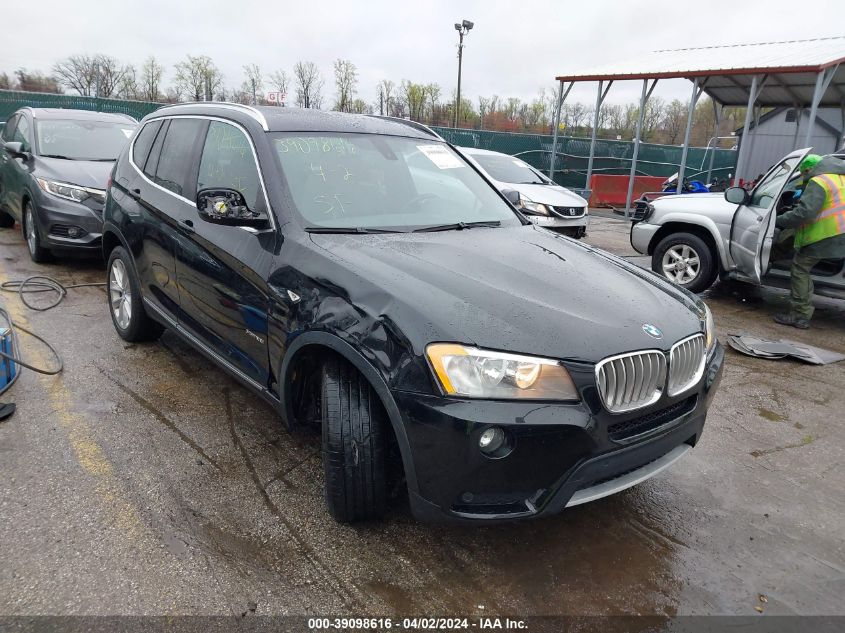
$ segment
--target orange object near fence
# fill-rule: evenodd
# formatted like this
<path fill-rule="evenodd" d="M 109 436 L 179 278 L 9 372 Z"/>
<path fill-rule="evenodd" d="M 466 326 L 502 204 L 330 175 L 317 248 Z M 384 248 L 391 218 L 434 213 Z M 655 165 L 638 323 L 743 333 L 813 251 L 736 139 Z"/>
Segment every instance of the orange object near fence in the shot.
<path fill-rule="evenodd" d="M 592 207 L 625 207 L 629 178 L 625 175 L 592 175 L 590 181 L 591 194 L 588 204 Z M 665 181 L 665 177 L 656 176 L 635 176 L 634 183 L 632 202 L 646 192 L 661 191 L 661 184 Z"/>

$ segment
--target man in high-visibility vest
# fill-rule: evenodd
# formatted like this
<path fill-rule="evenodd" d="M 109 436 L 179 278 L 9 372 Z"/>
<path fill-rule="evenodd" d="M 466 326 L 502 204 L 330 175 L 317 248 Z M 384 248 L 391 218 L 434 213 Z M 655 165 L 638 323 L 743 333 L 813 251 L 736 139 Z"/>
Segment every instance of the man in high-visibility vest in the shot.
<path fill-rule="evenodd" d="M 774 315 L 774 320 L 778 323 L 807 330 L 814 310 L 812 303 L 813 287 L 810 271 L 820 260 L 845 258 L 845 161 L 830 157 L 825 158 L 811 153 L 800 162 L 799 169 L 804 178 L 805 186 L 798 202 L 793 209 L 778 217 L 775 224 L 780 229 L 795 229 L 794 245 L 795 251 L 791 267 L 791 312 Z"/>

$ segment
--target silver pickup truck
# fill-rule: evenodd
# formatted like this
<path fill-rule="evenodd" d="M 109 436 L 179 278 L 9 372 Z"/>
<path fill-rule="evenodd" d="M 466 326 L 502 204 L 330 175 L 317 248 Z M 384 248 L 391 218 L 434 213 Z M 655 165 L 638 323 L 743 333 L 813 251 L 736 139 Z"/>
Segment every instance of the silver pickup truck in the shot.
<path fill-rule="evenodd" d="M 633 222 L 629 239 L 635 251 L 652 256 L 651 266 L 653 271 L 694 292 L 703 292 L 718 278 L 743 280 L 758 285 L 789 287 L 789 262 L 768 262 L 776 230 L 775 223 L 777 213 L 789 208 L 801 181 L 797 166 L 812 148 L 793 151 L 775 164 L 753 189 L 744 204 L 731 203 L 731 189 L 723 193 L 690 194 L 665 196 L 649 203 L 641 220 Z M 823 260 L 812 271 L 816 294 L 845 299 L 845 259 Z"/>

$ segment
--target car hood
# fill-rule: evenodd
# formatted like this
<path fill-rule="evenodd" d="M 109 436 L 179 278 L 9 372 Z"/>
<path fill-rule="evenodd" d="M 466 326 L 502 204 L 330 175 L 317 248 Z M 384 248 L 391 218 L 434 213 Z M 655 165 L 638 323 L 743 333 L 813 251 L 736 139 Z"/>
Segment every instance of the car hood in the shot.
<path fill-rule="evenodd" d="M 724 192 L 715 192 L 713 193 L 688 194 L 664 196 L 651 202 L 657 212 L 687 212 L 700 214 L 735 211 L 738 205 L 725 201 Z"/>
<path fill-rule="evenodd" d="M 506 183 L 497 181 L 497 186 L 501 189 L 513 189 L 518 191 L 533 202 L 555 206 L 578 207 L 587 207 L 587 201 L 580 196 L 562 187 L 554 185 L 520 184 Z"/>
<path fill-rule="evenodd" d="M 110 173 L 114 165 L 114 161 L 84 161 L 36 157 L 35 175 L 43 178 L 80 186 L 105 190 Z"/>
<path fill-rule="evenodd" d="M 431 341 L 452 341 L 505 351 L 593 362 L 614 354 L 645 348 L 667 349 L 676 341 L 701 330 L 701 301 L 666 281 L 613 256 L 533 226 L 411 234 L 355 235 L 311 234 L 311 239 L 335 265 L 319 264 L 323 283 L 343 289 L 352 305 L 378 319 L 389 320 L 412 342 L 418 353 Z M 646 322 L 663 330 L 663 339 L 656 340 L 643 331 Z"/>

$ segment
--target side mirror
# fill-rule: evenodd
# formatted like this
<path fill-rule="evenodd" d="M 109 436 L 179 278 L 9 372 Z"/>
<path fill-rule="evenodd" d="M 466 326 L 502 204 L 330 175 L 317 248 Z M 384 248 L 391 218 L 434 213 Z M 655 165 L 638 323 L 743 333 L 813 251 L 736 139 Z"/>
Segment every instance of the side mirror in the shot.
<path fill-rule="evenodd" d="M 197 192 L 196 205 L 201 219 L 215 223 L 236 226 L 251 226 L 256 227 L 264 225 L 267 221 L 267 216 L 250 210 L 242 193 L 238 190 L 225 188 L 215 188 L 213 189 L 203 189 Z"/>
<path fill-rule="evenodd" d="M 520 199 L 520 195 L 518 191 L 511 189 L 502 190 L 502 193 L 509 202 L 516 207 L 519 207 Z"/>
<path fill-rule="evenodd" d="M 14 157 L 19 158 L 28 158 L 29 154 L 24 148 L 23 143 L 15 141 L 5 142 L 4 149 Z"/>
<path fill-rule="evenodd" d="M 750 198 L 750 194 L 744 187 L 731 187 L 725 190 L 724 196 L 727 201 L 733 204 L 742 205 L 747 204 Z"/>

